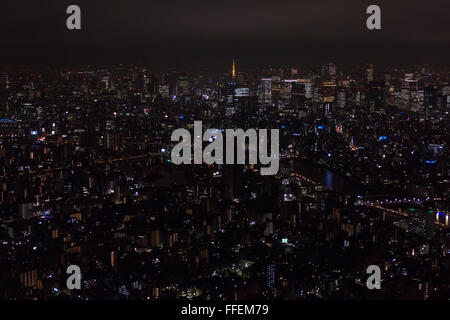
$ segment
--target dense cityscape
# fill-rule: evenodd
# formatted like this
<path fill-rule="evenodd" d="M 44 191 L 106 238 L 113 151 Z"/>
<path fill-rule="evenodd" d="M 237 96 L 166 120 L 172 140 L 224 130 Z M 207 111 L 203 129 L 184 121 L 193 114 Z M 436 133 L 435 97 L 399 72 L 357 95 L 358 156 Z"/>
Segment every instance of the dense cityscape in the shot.
<path fill-rule="evenodd" d="M 87 66 L 68 69 L 0 69 L 0 299 L 141 300 L 176 299 L 207 300 L 280 299 L 288 300 L 329 299 L 448 299 L 450 295 L 450 240 L 448 227 L 450 172 L 450 69 L 428 65 L 405 67 L 384 67 L 368 63 L 350 68 L 328 63 L 310 68 L 299 66 L 269 67 L 253 70 L 233 60 L 220 71 L 205 68 L 193 71 L 154 71 L 149 67 L 129 65 L 110 67 Z M 193 129 L 194 121 L 202 121 L 204 128 L 280 129 L 280 168 L 275 176 L 260 175 L 261 166 L 248 164 L 178 165 L 171 163 L 172 133 L 177 128 Z M 68 265 L 78 265 L 82 273 L 82 289 L 70 291 L 66 285 Z M 377 264 L 382 270 L 380 290 L 368 290 L 366 267 Z"/>

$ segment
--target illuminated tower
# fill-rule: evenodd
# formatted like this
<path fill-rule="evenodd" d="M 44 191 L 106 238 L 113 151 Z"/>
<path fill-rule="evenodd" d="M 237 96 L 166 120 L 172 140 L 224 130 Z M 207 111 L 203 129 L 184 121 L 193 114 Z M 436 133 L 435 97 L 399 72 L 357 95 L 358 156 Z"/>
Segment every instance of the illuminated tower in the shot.
<path fill-rule="evenodd" d="M 5 85 L 6 89 L 9 89 L 10 88 L 9 84 L 10 86 L 9 78 L 7 74 L 5 74 L 5 79 L 6 77 L 5 81 Z"/>
<path fill-rule="evenodd" d="M 236 75 L 235 64 L 235 60 L 233 60 L 232 71 L 232 78 L 235 79 Z"/>

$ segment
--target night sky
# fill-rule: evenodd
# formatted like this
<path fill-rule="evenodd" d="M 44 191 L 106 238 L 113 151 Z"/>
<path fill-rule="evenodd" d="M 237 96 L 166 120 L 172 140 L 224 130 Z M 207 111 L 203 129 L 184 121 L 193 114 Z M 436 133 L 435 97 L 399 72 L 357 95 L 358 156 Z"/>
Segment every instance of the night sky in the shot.
<path fill-rule="evenodd" d="M 225 1 L 209 0 L 48 0 L 11 0 L 0 3 L 1 65 L 24 64 L 61 64 L 65 65 L 87 63 L 144 63 L 157 66 L 222 65 L 234 57 L 248 66 L 266 64 L 311 64 L 334 61 L 341 64 L 370 61 L 382 64 L 417 63 L 448 64 L 450 47 L 450 2 L 446 0 L 431 0 L 427 1 L 409 0 L 372 1 L 360 0 L 317 0 L 313 1 L 291 0 L 229 0 Z M 366 29 L 366 7 L 371 4 L 378 4 L 382 10 L 382 31 L 370 31 Z M 80 5 L 82 12 L 82 31 L 70 31 L 66 29 L 66 7 L 71 4 Z"/>

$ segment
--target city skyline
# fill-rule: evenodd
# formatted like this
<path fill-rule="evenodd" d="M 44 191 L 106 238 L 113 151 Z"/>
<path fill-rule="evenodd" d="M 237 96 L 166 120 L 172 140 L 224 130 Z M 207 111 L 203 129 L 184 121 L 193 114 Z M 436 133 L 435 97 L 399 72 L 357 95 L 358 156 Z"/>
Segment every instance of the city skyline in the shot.
<path fill-rule="evenodd" d="M 449 203 L 449 138 L 450 80 L 448 67 L 434 68 L 429 65 L 387 69 L 371 64 L 355 65 L 350 71 L 333 62 L 307 71 L 295 67 L 261 69 L 256 72 L 241 72 L 237 61 L 229 60 L 228 72 L 188 74 L 182 71 L 154 72 L 144 67 L 119 65 L 114 67 L 2 71 L 0 85 L 0 281 L 5 284 L 0 291 L 2 299 L 127 300 L 293 300 L 388 299 L 441 300 L 448 297 Z M 200 135 L 195 121 L 201 121 L 203 128 L 276 129 L 279 134 L 279 164 L 274 175 L 262 175 L 263 165 L 249 161 L 233 165 L 199 161 L 176 163 L 170 153 L 177 143 L 170 136 L 178 129 Z M 378 286 L 366 285 L 368 267 L 380 269 Z M 65 270 L 72 266 L 82 274 L 81 281 L 73 286 Z"/>

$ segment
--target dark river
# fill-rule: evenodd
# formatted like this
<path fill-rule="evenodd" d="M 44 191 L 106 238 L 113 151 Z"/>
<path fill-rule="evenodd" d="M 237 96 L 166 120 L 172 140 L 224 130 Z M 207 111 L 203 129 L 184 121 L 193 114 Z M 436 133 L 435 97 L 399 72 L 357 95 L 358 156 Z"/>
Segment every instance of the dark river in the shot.
<path fill-rule="evenodd" d="M 325 189 L 331 190 L 335 190 L 341 193 L 351 195 L 363 195 L 370 194 L 372 195 L 377 193 L 351 178 L 346 177 L 340 174 L 306 160 L 298 159 L 282 159 L 280 162 L 280 170 L 287 170 L 283 172 L 296 172 L 307 177 L 312 180 L 317 182 L 324 186 Z"/>

